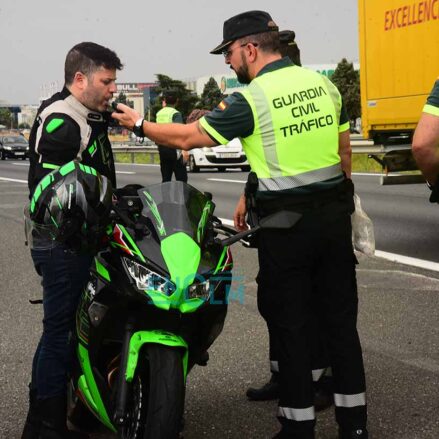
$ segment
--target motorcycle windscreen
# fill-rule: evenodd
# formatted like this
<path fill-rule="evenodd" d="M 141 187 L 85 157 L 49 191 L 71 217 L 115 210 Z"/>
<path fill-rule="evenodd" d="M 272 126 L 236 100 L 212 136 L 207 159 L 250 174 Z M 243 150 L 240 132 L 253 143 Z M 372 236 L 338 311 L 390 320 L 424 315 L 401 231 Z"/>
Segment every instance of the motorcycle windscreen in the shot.
<path fill-rule="evenodd" d="M 203 193 L 191 186 L 185 183 L 176 181 L 157 184 L 139 189 L 138 194 L 143 202 L 142 216 L 149 219 L 152 223 L 161 241 L 177 232 L 184 232 L 200 245 L 204 235 L 206 223 L 210 213 L 214 211 L 214 203 L 207 198 Z"/>

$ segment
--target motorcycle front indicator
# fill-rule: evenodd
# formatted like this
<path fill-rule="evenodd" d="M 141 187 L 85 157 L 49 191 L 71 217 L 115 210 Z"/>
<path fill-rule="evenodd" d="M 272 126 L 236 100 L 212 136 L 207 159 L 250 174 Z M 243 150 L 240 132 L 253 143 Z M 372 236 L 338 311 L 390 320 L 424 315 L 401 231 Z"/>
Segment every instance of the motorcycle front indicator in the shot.
<path fill-rule="evenodd" d="M 209 280 L 206 280 L 206 281 L 193 284 L 192 285 L 188 287 L 187 294 L 187 298 L 190 299 L 196 299 L 194 298 L 202 299 L 207 301 L 209 299 L 211 291 L 211 286 Z"/>
<path fill-rule="evenodd" d="M 152 271 L 140 264 L 128 258 L 123 257 L 123 262 L 132 279 L 135 281 L 137 289 L 142 292 L 146 290 L 152 290 L 160 292 L 168 296 L 172 295 L 175 290 L 175 285 L 169 280 Z"/>

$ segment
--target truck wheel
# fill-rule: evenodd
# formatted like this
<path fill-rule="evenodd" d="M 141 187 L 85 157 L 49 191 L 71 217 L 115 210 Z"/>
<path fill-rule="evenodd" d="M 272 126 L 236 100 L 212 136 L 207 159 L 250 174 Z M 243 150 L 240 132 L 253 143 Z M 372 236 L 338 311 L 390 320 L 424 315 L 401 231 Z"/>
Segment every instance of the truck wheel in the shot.
<path fill-rule="evenodd" d="M 200 168 L 196 165 L 195 160 L 193 156 L 194 155 L 190 155 L 189 160 L 189 168 L 190 172 L 196 173 L 199 172 Z"/>
<path fill-rule="evenodd" d="M 150 344 L 144 347 L 140 356 L 138 366 L 132 383 L 131 390 L 127 403 L 127 421 L 121 432 L 121 439 L 141 439 L 145 438 L 164 439 L 174 439 L 178 438 L 182 423 L 185 389 L 181 351 L 161 345 Z"/>

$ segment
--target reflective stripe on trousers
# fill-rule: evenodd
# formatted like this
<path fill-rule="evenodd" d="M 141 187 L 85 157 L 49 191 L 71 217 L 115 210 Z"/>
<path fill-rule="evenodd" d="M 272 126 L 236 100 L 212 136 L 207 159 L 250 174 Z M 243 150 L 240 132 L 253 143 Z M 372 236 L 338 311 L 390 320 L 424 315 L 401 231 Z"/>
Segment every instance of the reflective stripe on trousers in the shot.
<path fill-rule="evenodd" d="M 312 373 L 313 381 L 316 382 L 322 377 L 326 369 L 314 369 L 316 370 L 312 370 Z M 270 361 L 270 371 L 273 373 L 278 373 L 279 371 L 279 365 L 278 361 Z"/>
<path fill-rule="evenodd" d="M 278 361 L 270 361 L 270 371 L 273 373 L 278 373 L 279 371 L 279 366 Z"/>
<path fill-rule="evenodd" d="M 315 410 L 313 405 L 311 407 L 299 409 L 293 408 L 283 407 L 279 407 L 278 416 L 294 421 L 311 421 L 315 419 Z"/>
<path fill-rule="evenodd" d="M 366 395 L 364 392 L 362 393 L 347 395 L 334 393 L 334 400 L 336 407 L 353 408 L 353 407 L 364 406 L 366 405 Z"/>

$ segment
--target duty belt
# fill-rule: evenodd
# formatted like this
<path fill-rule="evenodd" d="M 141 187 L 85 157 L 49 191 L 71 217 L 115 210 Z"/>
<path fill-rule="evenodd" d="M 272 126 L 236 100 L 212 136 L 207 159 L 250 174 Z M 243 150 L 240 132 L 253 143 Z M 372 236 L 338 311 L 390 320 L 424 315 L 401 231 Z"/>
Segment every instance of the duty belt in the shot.
<path fill-rule="evenodd" d="M 345 212 L 350 214 L 355 210 L 353 201 L 354 187 L 351 179 L 346 179 L 333 188 L 309 194 L 293 195 L 283 195 L 277 194 L 276 198 L 258 198 L 256 202 L 257 210 L 260 217 L 282 210 L 289 210 L 300 213 L 318 213 L 322 211 L 328 212 L 333 211 L 334 213 Z"/>

